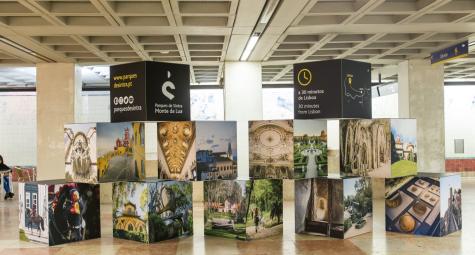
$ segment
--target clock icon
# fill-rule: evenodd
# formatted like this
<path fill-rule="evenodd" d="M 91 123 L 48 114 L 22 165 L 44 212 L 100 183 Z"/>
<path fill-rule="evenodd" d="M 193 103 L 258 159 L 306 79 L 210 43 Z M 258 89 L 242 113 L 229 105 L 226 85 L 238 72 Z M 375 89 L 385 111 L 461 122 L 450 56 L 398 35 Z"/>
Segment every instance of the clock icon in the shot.
<path fill-rule="evenodd" d="M 301 86 L 305 86 L 309 85 L 312 80 L 312 74 L 309 69 L 304 68 L 299 71 L 297 77 L 298 82 Z"/>

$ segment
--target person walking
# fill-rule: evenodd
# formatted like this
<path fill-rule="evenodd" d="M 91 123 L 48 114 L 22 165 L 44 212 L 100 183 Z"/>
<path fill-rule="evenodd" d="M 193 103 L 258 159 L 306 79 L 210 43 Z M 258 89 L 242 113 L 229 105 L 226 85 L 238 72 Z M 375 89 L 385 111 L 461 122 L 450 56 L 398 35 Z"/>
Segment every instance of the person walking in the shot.
<path fill-rule="evenodd" d="M 3 175 L 3 185 L 5 192 L 5 194 L 4 199 L 6 200 L 14 197 L 14 193 L 12 192 L 11 181 L 10 176 L 11 170 L 8 166 L 4 164 L 3 158 L 0 154 L 0 175 Z"/>
<path fill-rule="evenodd" d="M 258 228 L 260 220 L 259 210 L 256 206 L 256 208 L 254 208 L 253 216 L 254 216 L 255 232 L 258 233 Z"/>

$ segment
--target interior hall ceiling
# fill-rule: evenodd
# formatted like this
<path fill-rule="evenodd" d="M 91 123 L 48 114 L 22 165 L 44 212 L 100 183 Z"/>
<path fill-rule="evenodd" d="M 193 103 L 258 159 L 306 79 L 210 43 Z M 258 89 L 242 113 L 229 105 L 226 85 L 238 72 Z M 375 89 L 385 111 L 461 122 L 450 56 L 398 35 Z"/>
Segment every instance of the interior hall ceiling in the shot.
<path fill-rule="evenodd" d="M 218 83 L 223 74 L 223 61 L 238 61 L 265 5 L 266 0 L 212 0 L 208 1 L 182 0 L 71 0 L 25 0 L 7 1 L 1 0 L 0 5 L 0 66 L 21 66 L 44 62 L 73 62 L 83 65 L 113 64 L 143 60 L 165 61 L 190 64 L 192 82 L 201 84 Z M 374 75 L 381 74 L 383 79 L 395 79 L 397 72 L 397 64 L 403 60 L 428 57 L 430 52 L 473 37 L 475 33 L 475 0 L 281 0 L 280 5 L 258 42 L 249 60 L 263 63 L 263 81 L 287 82 L 292 80 L 292 64 L 297 62 L 343 58 L 366 61 L 373 63 Z M 475 54 L 446 64 L 446 78 L 475 78 Z M 2 43 L 3 37 L 27 49 Z"/>

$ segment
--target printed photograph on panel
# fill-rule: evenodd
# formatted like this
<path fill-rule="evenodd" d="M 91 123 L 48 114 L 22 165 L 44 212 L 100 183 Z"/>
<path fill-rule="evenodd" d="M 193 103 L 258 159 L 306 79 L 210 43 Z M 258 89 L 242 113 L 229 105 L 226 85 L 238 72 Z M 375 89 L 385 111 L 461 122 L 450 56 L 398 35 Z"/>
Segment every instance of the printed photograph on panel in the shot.
<path fill-rule="evenodd" d="M 196 146 L 195 142 L 196 134 L 195 122 L 187 121 L 177 121 L 173 122 L 159 122 L 157 130 L 158 134 L 158 177 L 161 179 L 186 180 L 197 180 L 196 163 Z"/>
<path fill-rule="evenodd" d="M 65 177 L 67 182 L 97 183 L 98 180 L 97 171 L 96 138 L 96 124 L 89 123 L 91 124 L 73 124 L 65 125 L 64 130 L 65 158 L 65 162 L 66 172 Z"/>
<path fill-rule="evenodd" d="M 196 124 L 196 150 L 197 172 L 198 180 L 236 179 L 237 175 L 237 123 L 229 121 L 198 121 Z"/>
<path fill-rule="evenodd" d="M 328 176 L 327 135 L 327 124 L 326 120 L 294 120 L 294 179 L 308 178 L 312 178 L 320 176 Z"/>
<path fill-rule="evenodd" d="M 385 119 L 365 120 L 367 119 L 352 119 L 350 120 L 340 120 L 340 176 L 366 176 L 382 178 L 391 176 L 391 152 L 389 120 Z"/>
<path fill-rule="evenodd" d="M 250 162 L 249 177 L 257 179 L 267 178 L 278 179 L 286 179 L 293 178 L 293 154 L 293 120 L 269 120 L 267 121 L 249 121 L 249 158 Z"/>
<path fill-rule="evenodd" d="M 127 180 L 131 181 L 145 178 L 145 148 L 144 123 L 121 122 L 123 123 L 97 123 L 97 147 L 98 159 L 99 181 L 104 182 Z"/>
<path fill-rule="evenodd" d="M 246 240 L 246 214 L 248 210 L 248 196 L 246 188 L 247 181 L 241 180 L 220 180 L 216 181 L 208 181 L 204 182 L 204 198 L 205 202 L 204 219 L 205 235 L 210 235 L 235 239 Z"/>
<path fill-rule="evenodd" d="M 113 234 L 114 237 L 138 241 L 146 243 L 149 243 L 148 228 L 148 189 L 146 183 L 134 182 L 115 182 L 113 185 Z"/>

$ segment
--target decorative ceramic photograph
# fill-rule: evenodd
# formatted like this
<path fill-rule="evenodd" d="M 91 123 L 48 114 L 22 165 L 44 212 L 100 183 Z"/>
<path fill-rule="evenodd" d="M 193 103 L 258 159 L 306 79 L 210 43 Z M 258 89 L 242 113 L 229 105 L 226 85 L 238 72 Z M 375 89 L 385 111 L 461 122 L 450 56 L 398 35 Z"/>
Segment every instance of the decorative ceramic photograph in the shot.
<path fill-rule="evenodd" d="M 246 234 L 248 239 L 257 239 L 277 235 L 282 235 L 283 231 L 283 184 L 282 180 L 260 179 L 262 180 L 253 180 L 247 181 L 246 185 L 247 193 L 249 197 L 249 203 L 247 207 L 246 228 Z"/>
<path fill-rule="evenodd" d="M 340 175 L 345 176 L 368 176 L 378 178 L 391 177 L 391 153 L 390 134 L 389 119 L 383 119 L 371 120 L 363 119 L 353 119 L 349 120 L 340 120 Z"/>
<path fill-rule="evenodd" d="M 96 183 L 98 182 L 97 169 L 96 142 L 96 124 L 71 124 L 69 125 L 65 125 L 64 132 L 65 155 L 66 179 L 67 182 Z"/>
<path fill-rule="evenodd" d="M 248 211 L 248 197 L 246 187 L 247 181 L 241 180 L 222 180 L 218 181 L 208 181 L 204 182 L 204 199 L 205 203 L 204 216 L 204 221 L 205 235 L 209 235 L 243 240 L 247 240 L 246 231 L 246 215 Z"/>
<path fill-rule="evenodd" d="M 373 225 L 372 200 L 372 183 L 370 178 L 348 178 L 343 180 L 344 184 L 344 238 L 346 238 L 358 235 L 372 231 Z"/>
<path fill-rule="evenodd" d="M 55 245 L 97 238 L 101 237 L 100 210 L 100 189 L 99 184 L 68 183 L 68 184 L 48 185 L 49 207 L 49 245 Z"/>
<path fill-rule="evenodd" d="M 104 182 L 127 180 L 139 180 L 145 178 L 145 123 L 121 122 L 123 123 L 97 123 L 97 149 L 98 159 L 99 181 Z"/>
<path fill-rule="evenodd" d="M 391 167 L 392 177 L 398 177 L 402 176 L 415 175 L 417 172 L 417 147 L 416 132 L 417 134 L 416 119 L 391 119 Z"/>
<path fill-rule="evenodd" d="M 113 219 L 113 236 L 119 238 L 138 241 L 147 243 L 149 242 L 148 229 L 148 223 L 149 219 L 148 216 L 149 206 L 147 202 L 148 200 L 148 189 L 146 183 L 138 182 L 115 182 L 113 185 L 113 211 L 112 215 Z"/>
<path fill-rule="evenodd" d="M 148 201 L 149 240 L 150 243 L 171 239 L 179 237 L 192 235 L 193 231 L 193 216 L 192 193 L 192 185 L 190 182 L 174 181 L 157 181 L 159 182 L 148 183 L 148 190 L 149 194 Z"/>
<path fill-rule="evenodd" d="M 20 182 L 18 185 L 19 207 L 19 211 L 20 221 L 19 226 L 20 240 L 25 241 L 36 242 L 45 244 L 49 244 L 49 235 L 48 212 L 48 190 L 47 185 L 39 185 L 35 183 L 24 183 Z"/>
<path fill-rule="evenodd" d="M 196 153 L 197 175 L 197 180 L 235 179 L 237 176 L 237 123 L 229 121 L 198 121 L 196 124 Z"/>
<path fill-rule="evenodd" d="M 282 179 L 286 179 L 293 178 L 293 130 L 293 120 L 267 120 L 265 121 L 250 121 L 249 124 L 249 177 L 257 179 L 265 178 Z"/>
<path fill-rule="evenodd" d="M 326 120 L 294 120 L 294 179 L 309 178 L 313 178 L 319 176 L 328 176 L 328 158 L 327 135 L 327 124 Z"/>
<path fill-rule="evenodd" d="M 178 121 L 174 122 L 159 122 L 157 130 L 158 134 L 158 177 L 161 179 L 188 180 L 197 180 L 196 163 L 196 149 L 195 140 L 196 132 L 195 123 L 190 121 Z"/>
<path fill-rule="evenodd" d="M 440 190 L 441 198 L 440 196 L 441 218 L 441 237 L 451 233 L 458 231 L 462 229 L 462 198 L 461 175 L 452 175 L 441 178 L 440 184 L 441 184 Z"/>

